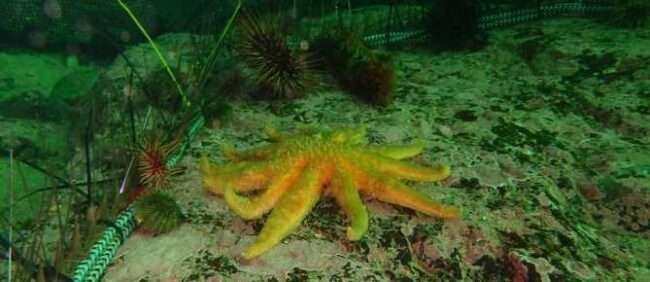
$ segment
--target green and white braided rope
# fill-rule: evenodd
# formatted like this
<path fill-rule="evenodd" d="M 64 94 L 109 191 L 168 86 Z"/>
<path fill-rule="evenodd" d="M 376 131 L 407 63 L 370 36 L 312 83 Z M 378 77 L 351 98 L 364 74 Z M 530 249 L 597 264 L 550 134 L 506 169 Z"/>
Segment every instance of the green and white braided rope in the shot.
<path fill-rule="evenodd" d="M 135 226 L 134 212 L 131 206 L 118 216 L 113 226 L 108 227 L 104 232 L 101 239 L 92 247 L 87 258 L 80 263 L 73 274 L 72 280 L 76 282 L 98 281 L 120 246 L 132 232 Z"/>

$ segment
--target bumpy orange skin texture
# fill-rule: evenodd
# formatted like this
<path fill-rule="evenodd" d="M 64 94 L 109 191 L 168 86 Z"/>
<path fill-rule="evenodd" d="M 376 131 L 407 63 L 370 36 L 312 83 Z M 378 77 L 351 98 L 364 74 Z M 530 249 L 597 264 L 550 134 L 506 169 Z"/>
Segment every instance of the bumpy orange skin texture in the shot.
<path fill-rule="evenodd" d="M 409 164 L 399 160 L 417 155 L 424 149 L 421 143 L 403 146 L 391 145 L 366 145 L 364 129 L 343 129 L 331 131 L 304 131 L 287 137 L 272 130 L 267 130 L 271 144 L 244 151 L 236 151 L 231 148 L 224 148 L 225 154 L 232 162 L 224 165 L 213 165 L 204 158 L 200 164 L 205 188 L 212 193 L 222 195 L 231 209 L 244 219 L 256 219 L 272 211 L 255 242 L 241 254 L 246 259 L 251 259 L 266 252 L 295 230 L 323 195 L 334 197 L 349 219 L 350 225 L 347 229 L 347 237 L 351 240 L 359 240 L 368 229 L 368 213 L 360 197 L 361 193 L 385 202 L 410 208 L 431 216 L 447 219 L 457 217 L 458 211 L 454 208 L 444 207 L 400 182 L 400 179 L 419 181 L 439 181 L 449 176 L 449 166 L 441 165 L 430 168 Z M 264 190 L 254 196 L 246 197 L 238 193 L 256 190 Z"/>

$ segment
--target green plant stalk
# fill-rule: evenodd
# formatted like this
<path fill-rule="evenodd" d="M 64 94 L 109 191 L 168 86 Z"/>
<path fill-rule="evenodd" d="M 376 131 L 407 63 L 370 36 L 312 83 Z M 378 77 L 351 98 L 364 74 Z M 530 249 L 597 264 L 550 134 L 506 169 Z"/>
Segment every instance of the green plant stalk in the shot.
<path fill-rule="evenodd" d="M 154 50 L 158 57 L 161 63 L 176 86 L 178 91 L 181 96 L 184 105 L 188 108 L 191 106 L 191 103 L 185 94 L 172 71 L 156 44 L 149 35 L 135 15 L 126 4 L 124 4 L 122 0 L 117 0 L 118 4 L 122 7 L 148 41 L 151 46 Z"/>
<path fill-rule="evenodd" d="M 216 60 L 217 52 L 223 40 L 230 29 L 241 8 L 242 2 L 243 1 L 239 0 L 236 7 L 234 11 L 220 35 L 218 40 L 216 44 L 212 49 L 210 53 L 206 62 L 206 65 L 202 68 L 199 79 L 198 90 L 199 92 L 204 87 L 207 82 L 207 78 L 209 73 L 211 72 L 214 67 Z"/>
<path fill-rule="evenodd" d="M 9 232 L 8 236 L 9 246 L 7 256 L 8 265 L 7 266 L 7 275 L 8 281 L 12 281 L 12 271 L 13 267 L 12 263 L 13 251 L 12 245 L 13 245 L 12 239 L 13 231 L 13 181 L 13 149 L 10 149 L 9 154 L 9 192 L 8 190 L 9 196 Z"/>

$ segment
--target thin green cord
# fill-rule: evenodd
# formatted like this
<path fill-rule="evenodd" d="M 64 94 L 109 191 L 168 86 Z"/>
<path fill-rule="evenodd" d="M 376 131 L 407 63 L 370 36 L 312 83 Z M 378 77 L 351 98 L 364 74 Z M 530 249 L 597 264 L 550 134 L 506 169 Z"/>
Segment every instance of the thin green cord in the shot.
<path fill-rule="evenodd" d="M 220 36 L 214 47 L 211 51 L 204 67 L 201 71 L 199 78 L 199 90 L 201 90 L 205 85 L 207 81 L 208 74 L 212 71 L 216 62 L 217 51 L 221 45 L 224 38 L 227 33 L 230 29 L 241 8 L 242 2 L 239 0 L 237 5 L 234 11 L 220 35 Z"/>
<path fill-rule="evenodd" d="M 149 35 L 135 15 L 126 4 L 123 3 L 122 0 L 116 0 L 119 4 L 126 12 L 136 25 L 148 41 L 151 46 L 154 50 L 158 57 L 160 61 L 175 84 L 178 91 L 182 98 L 184 104 L 189 108 L 191 105 L 191 103 L 185 94 L 172 71 L 156 44 Z"/>
<path fill-rule="evenodd" d="M 8 281 L 12 281 L 12 271 L 13 267 L 12 263 L 13 251 L 13 207 L 13 197 L 14 199 L 13 190 L 13 182 L 14 184 L 13 173 L 14 160 L 13 157 L 13 149 L 10 149 L 9 152 L 9 210 L 9 232 L 8 236 L 9 246 L 7 256 L 7 273 Z"/>
<path fill-rule="evenodd" d="M 188 131 L 187 129 L 185 142 L 183 142 L 177 151 L 170 157 L 166 163 L 167 167 L 174 167 L 177 163 L 182 157 L 185 153 L 190 144 L 192 139 L 205 124 L 205 120 L 202 114 L 199 113 L 194 119 Z"/>

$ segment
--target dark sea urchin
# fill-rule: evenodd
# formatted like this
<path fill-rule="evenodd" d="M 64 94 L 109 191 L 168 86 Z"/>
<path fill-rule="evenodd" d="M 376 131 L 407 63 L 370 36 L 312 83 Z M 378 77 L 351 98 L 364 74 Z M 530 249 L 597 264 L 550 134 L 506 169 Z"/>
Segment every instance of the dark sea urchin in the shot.
<path fill-rule="evenodd" d="M 315 81 L 314 67 L 315 63 L 314 57 L 308 50 L 293 50 L 288 46 L 286 37 L 281 31 L 277 22 L 268 18 L 263 18 L 253 11 L 242 9 L 240 20 L 239 36 L 236 47 L 239 55 L 247 67 L 252 71 L 251 76 L 260 92 L 269 92 L 275 98 L 293 98 L 302 96 L 309 85 Z"/>
<path fill-rule="evenodd" d="M 176 228 L 182 224 L 185 218 L 179 206 L 173 197 L 161 191 L 155 191 L 137 200 L 135 204 L 135 216 L 139 224 L 144 228 L 146 232 L 150 232 L 154 235 L 166 233 Z"/>

